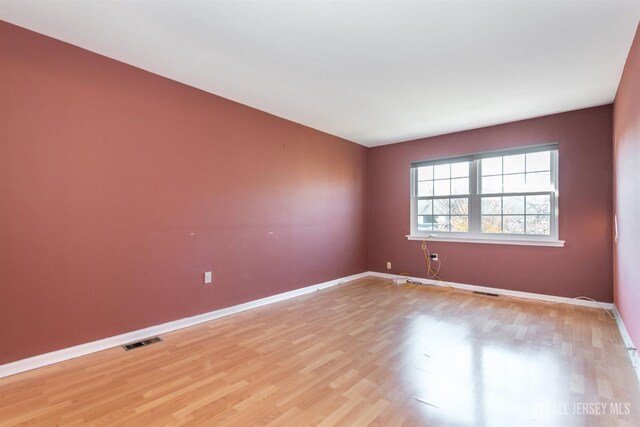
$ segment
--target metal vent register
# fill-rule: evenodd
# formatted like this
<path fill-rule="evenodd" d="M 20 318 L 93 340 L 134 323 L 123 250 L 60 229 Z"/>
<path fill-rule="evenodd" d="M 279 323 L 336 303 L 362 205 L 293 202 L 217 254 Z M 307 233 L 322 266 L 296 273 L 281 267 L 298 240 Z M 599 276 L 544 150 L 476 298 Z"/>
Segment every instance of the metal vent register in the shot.
<path fill-rule="evenodd" d="M 492 293 L 488 292 L 478 291 L 472 291 L 472 293 L 480 295 L 495 297 L 499 297 L 499 294 Z"/>
<path fill-rule="evenodd" d="M 162 341 L 161 338 L 157 337 L 154 337 L 128 344 L 122 346 L 126 351 L 133 350 L 133 349 L 152 344 Z"/>

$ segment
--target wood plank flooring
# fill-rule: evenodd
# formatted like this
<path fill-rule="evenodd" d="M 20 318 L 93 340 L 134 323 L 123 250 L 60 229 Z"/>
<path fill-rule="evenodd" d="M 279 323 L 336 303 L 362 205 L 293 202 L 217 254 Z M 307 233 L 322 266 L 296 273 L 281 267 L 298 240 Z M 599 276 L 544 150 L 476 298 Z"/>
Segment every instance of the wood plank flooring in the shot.
<path fill-rule="evenodd" d="M 602 310 L 476 295 L 467 292 L 409 285 L 398 286 L 386 279 L 368 278 L 164 335 L 162 342 L 128 352 L 116 348 L 0 380 L 0 425 L 124 425 L 333 426 L 585 426 L 640 426 L 640 389 L 614 321 Z"/>

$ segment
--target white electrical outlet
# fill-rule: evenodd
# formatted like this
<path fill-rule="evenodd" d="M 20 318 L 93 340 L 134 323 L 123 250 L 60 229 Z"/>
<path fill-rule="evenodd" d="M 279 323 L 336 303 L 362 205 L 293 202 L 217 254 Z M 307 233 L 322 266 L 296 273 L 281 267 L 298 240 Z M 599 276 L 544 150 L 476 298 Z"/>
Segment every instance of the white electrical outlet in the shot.
<path fill-rule="evenodd" d="M 391 268 L 391 262 L 388 262 L 386 263 L 387 267 L 386 266 L 387 270 L 391 270 L 392 266 Z"/>
<path fill-rule="evenodd" d="M 210 271 L 208 271 L 204 273 L 204 283 L 206 284 L 208 284 L 212 283 L 212 272 Z"/>

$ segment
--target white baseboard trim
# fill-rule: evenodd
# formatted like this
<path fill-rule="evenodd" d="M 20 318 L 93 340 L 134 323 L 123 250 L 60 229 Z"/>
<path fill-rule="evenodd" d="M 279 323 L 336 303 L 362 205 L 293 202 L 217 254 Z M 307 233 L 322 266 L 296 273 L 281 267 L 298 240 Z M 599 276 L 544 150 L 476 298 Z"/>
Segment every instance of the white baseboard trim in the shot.
<path fill-rule="evenodd" d="M 189 317 L 91 342 L 16 361 L 0 366 L 0 378 L 50 365 L 143 339 L 152 336 L 159 335 L 181 329 L 273 303 L 285 300 L 361 278 L 370 277 L 377 277 L 393 279 L 398 275 L 369 271 L 294 290 L 233 306 Z M 485 292 L 527 299 L 569 304 L 614 310 L 622 336 L 627 347 L 634 347 L 618 313 L 613 304 L 589 301 L 489 287 L 448 282 L 452 287 L 463 290 Z M 438 286 L 444 286 L 435 280 L 414 277 L 406 277 L 406 279 L 421 283 Z M 636 351 L 631 353 L 632 361 L 640 380 L 640 359 Z"/>
<path fill-rule="evenodd" d="M 361 273 L 298 289 L 229 307 L 169 322 L 95 341 L 12 362 L 0 366 L 0 378 L 42 367 L 122 345 L 145 338 L 170 332 L 244 311 L 292 298 L 361 278 L 368 277 L 370 272 Z"/>
<path fill-rule="evenodd" d="M 446 283 L 455 288 L 465 290 L 491 293 L 495 294 L 548 302 L 563 303 L 567 304 L 612 310 L 614 305 L 611 303 L 597 302 L 572 298 L 533 293 L 497 288 L 457 283 L 447 281 Z M 425 284 L 439 286 L 443 286 L 442 283 L 435 280 L 406 276 L 402 276 L 409 280 Z M 398 275 L 376 272 L 369 272 L 369 276 L 393 279 L 400 277 Z"/>
<path fill-rule="evenodd" d="M 614 303 L 613 308 L 613 312 L 615 316 L 617 325 L 633 367 L 640 383 L 640 357 L 632 340 L 627 330 L 623 320 L 617 308 Z"/>

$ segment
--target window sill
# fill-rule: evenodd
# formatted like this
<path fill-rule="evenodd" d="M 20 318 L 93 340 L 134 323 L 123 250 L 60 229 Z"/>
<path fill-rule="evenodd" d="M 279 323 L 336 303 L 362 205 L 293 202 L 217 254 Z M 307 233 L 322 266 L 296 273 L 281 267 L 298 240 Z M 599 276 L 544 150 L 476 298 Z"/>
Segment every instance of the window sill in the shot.
<path fill-rule="evenodd" d="M 534 246 L 559 247 L 564 247 L 565 241 L 563 240 L 541 240 L 519 239 L 502 239 L 482 238 L 460 237 L 429 236 L 413 235 L 408 235 L 405 237 L 409 240 L 444 242 L 473 243 L 490 244 L 511 245 Z"/>

